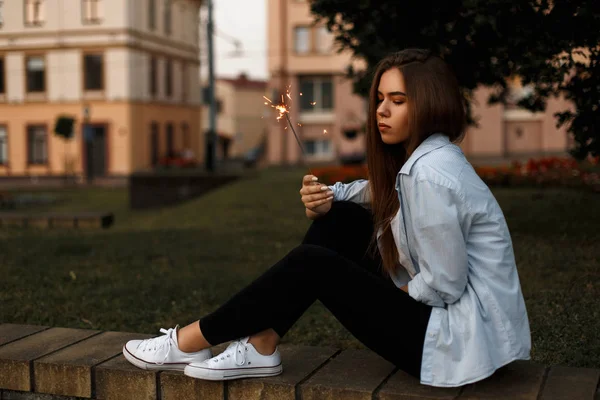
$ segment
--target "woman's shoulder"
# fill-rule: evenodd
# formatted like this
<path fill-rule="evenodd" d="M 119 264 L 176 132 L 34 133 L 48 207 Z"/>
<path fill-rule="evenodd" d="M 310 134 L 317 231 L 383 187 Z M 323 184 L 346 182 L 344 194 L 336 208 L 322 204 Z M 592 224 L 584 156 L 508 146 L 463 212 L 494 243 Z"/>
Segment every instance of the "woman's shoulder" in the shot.
<path fill-rule="evenodd" d="M 415 161 L 410 174 L 411 180 L 415 182 L 424 180 L 451 187 L 455 187 L 460 185 L 462 175 L 466 167 L 470 165 L 460 147 L 452 143 L 450 143 L 429 152 Z"/>

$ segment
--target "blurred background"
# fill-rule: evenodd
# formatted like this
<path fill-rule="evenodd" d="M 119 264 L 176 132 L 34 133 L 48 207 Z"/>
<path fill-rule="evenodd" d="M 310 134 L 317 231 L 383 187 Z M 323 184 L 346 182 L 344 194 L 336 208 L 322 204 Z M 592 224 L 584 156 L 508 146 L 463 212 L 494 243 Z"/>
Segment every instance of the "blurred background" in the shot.
<path fill-rule="evenodd" d="M 447 1 L 249 0 L 91 0 L 0 0 L 0 274 L 0 322 L 36 324 L 154 333 L 161 327 L 190 322 L 213 309 L 299 243 L 308 225 L 297 193 L 304 174 L 311 172 L 327 183 L 366 178 L 365 154 L 366 92 L 374 65 L 388 53 L 410 47 L 428 48 L 443 56 L 458 76 L 471 123 L 460 147 L 499 200 L 510 227 L 532 327 L 536 362 L 600 368 L 599 318 L 597 308 L 600 256 L 598 198 L 600 191 L 600 47 L 600 2 L 589 0 L 457 0 Z M 298 323 L 285 339 L 296 343 L 360 346 L 318 303 Z M 265 97 L 278 104 L 282 98 L 289 110 L 290 123 L 280 119 Z"/>

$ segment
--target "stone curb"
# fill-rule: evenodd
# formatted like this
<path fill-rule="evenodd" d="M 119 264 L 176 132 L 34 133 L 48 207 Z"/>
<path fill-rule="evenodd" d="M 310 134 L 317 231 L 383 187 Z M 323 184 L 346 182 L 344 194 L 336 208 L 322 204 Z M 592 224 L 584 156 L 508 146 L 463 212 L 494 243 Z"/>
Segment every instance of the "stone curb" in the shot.
<path fill-rule="evenodd" d="M 40 327 L 28 325 L 0 324 L 0 400 L 72 400 L 91 399 L 130 400 L 195 400 L 199 399 L 260 400 L 374 399 L 387 400 L 503 399 L 544 400 L 600 400 L 600 369 L 576 368 L 558 366 L 548 367 L 526 361 L 517 361 L 501 368 L 485 380 L 458 388 L 439 388 L 422 385 L 414 378 L 368 350 L 338 350 L 331 348 L 289 345 L 280 346 L 284 362 L 284 373 L 276 377 L 222 382 L 203 381 L 187 377 L 180 372 L 168 371 L 157 372 L 141 370 L 128 363 L 121 353 L 123 344 L 128 340 L 153 337 L 149 335 L 119 332 L 104 332 L 82 329 Z M 215 354 L 223 350 L 225 345 L 215 347 Z"/>

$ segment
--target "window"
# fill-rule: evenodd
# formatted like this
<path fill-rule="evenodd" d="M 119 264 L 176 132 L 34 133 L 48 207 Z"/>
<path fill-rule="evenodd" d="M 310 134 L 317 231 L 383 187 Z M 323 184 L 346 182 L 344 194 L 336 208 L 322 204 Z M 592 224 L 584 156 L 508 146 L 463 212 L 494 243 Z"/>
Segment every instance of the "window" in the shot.
<path fill-rule="evenodd" d="M 172 5 L 171 0 L 165 0 L 164 19 L 164 30 L 165 34 L 170 35 L 172 31 Z"/>
<path fill-rule="evenodd" d="M 41 92 L 45 92 L 45 58 L 42 56 L 32 56 L 26 58 L 26 68 L 27 88 L 27 92 L 32 93 Z"/>
<path fill-rule="evenodd" d="M 319 157 L 320 156 L 330 156 L 332 151 L 331 141 L 327 139 L 323 140 L 304 140 L 304 147 L 307 155 Z"/>
<path fill-rule="evenodd" d="M 100 11 L 99 9 L 101 0 L 81 0 L 82 4 L 82 20 L 84 24 L 99 23 L 100 21 Z"/>
<path fill-rule="evenodd" d="M 171 97 L 173 93 L 173 82 L 172 70 L 173 66 L 172 64 L 172 60 L 166 60 L 165 71 L 165 79 L 166 95 L 167 97 Z"/>
<path fill-rule="evenodd" d="M 0 58 L 0 94 L 4 94 L 5 92 L 5 78 L 4 59 L 2 58 Z"/>
<path fill-rule="evenodd" d="M 324 77 L 318 78 L 308 77 L 300 78 L 300 92 L 304 94 L 300 98 L 300 106 L 301 112 L 321 112 L 333 110 L 334 103 L 333 98 L 333 83 L 331 77 Z"/>
<path fill-rule="evenodd" d="M 8 163 L 8 142 L 7 131 L 5 126 L 0 126 L 0 165 L 4 165 Z"/>
<path fill-rule="evenodd" d="M 326 26 L 322 26 L 316 29 L 316 42 L 315 44 L 317 53 L 326 54 L 330 53 L 332 46 L 332 37 Z"/>
<path fill-rule="evenodd" d="M 149 0 L 148 9 L 148 27 L 151 31 L 156 29 L 156 0 Z"/>
<path fill-rule="evenodd" d="M 35 26 L 43 24 L 44 12 L 44 0 L 25 0 L 24 5 L 25 9 L 24 10 L 25 25 L 30 26 Z"/>
<path fill-rule="evenodd" d="M 184 122 L 181 125 L 182 136 L 182 140 L 184 149 L 188 149 L 191 148 L 191 139 L 190 134 L 189 127 L 188 123 Z"/>
<path fill-rule="evenodd" d="M 174 157 L 175 155 L 174 140 L 174 128 L 172 123 L 167 123 L 166 128 L 166 138 L 167 156 L 170 157 Z"/>
<path fill-rule="evenodd" d="M 28 158 L 28 164 L 47 164 L 47 130 L 45 126 L 41 125 L 33 125 L 27 127 Z"/>
<path fill-rule="evenodd" d="M 150 128 L 150 145 L 151 165 L 154 166 L 158 164 L 159 160 L 159 126 L 157 122 L 152 122 Z"/>
<path fill-rule="evenodd" d="M 104 90 L 103 67 L 103 54 L 85 54 L 84 57 L 84 90 Z"/>
<path fill-rule="evenodd" d="M 310 28 L 307 26 L 298 26 L 294 28 L 294 49 L 297 54 L 305 54 L 309 53 L 311 49 L 310 36 Z"/>
<path fill-rule="evenodd" d="M 156 96 L 158 91 L 158 62 L 156 57 L 152 56 L 150 59 L 150 92 L 151 96 Z"/>
<path fill-rule="evenodd" d="M 182 72 L 181 70 L 182 76 L 181 82 L 182 86 L 182 102 L 186 102 L 188 98 L 188 66 L 186 63 L 182 62 L 181 66 Z"/>

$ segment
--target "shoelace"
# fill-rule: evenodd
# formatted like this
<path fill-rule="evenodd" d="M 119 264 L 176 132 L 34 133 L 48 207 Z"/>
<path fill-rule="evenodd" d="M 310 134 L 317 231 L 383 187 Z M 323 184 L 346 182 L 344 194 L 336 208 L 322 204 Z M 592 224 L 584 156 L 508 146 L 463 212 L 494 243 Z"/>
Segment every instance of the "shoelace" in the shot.
<path fill-rule="evenodd" d="M 156 364 L 162 366 L 167 359 L 170 353 L 173 342 L 172 335 L 175 328 L 171 328 L 167 330 L 161 327 L 160 332 L 164 334 L 163 336 L 159 336 L 155 338 L 144 340 L 139 346 L 144 353 L 147 350 L 151 350 L 155 351 L 162 349 L 166 344 L 167 348 L 167 351 L 162 361 L 157 361 Z"/>
<path fill-rule="evenodd" d="M 241 340 L 230 344 L 222 354 L 219 358 L 219 356 L 213 358 L 213 362 L 219 362 L 219 360 L 225 360 L 225 358 L 230 358 L 233 352 L 234 357 L 234 361 L 236 365 L 241 366 L 246 363 L 246 357 L 245 352 L 248 350 L 245 344 Z"/>

